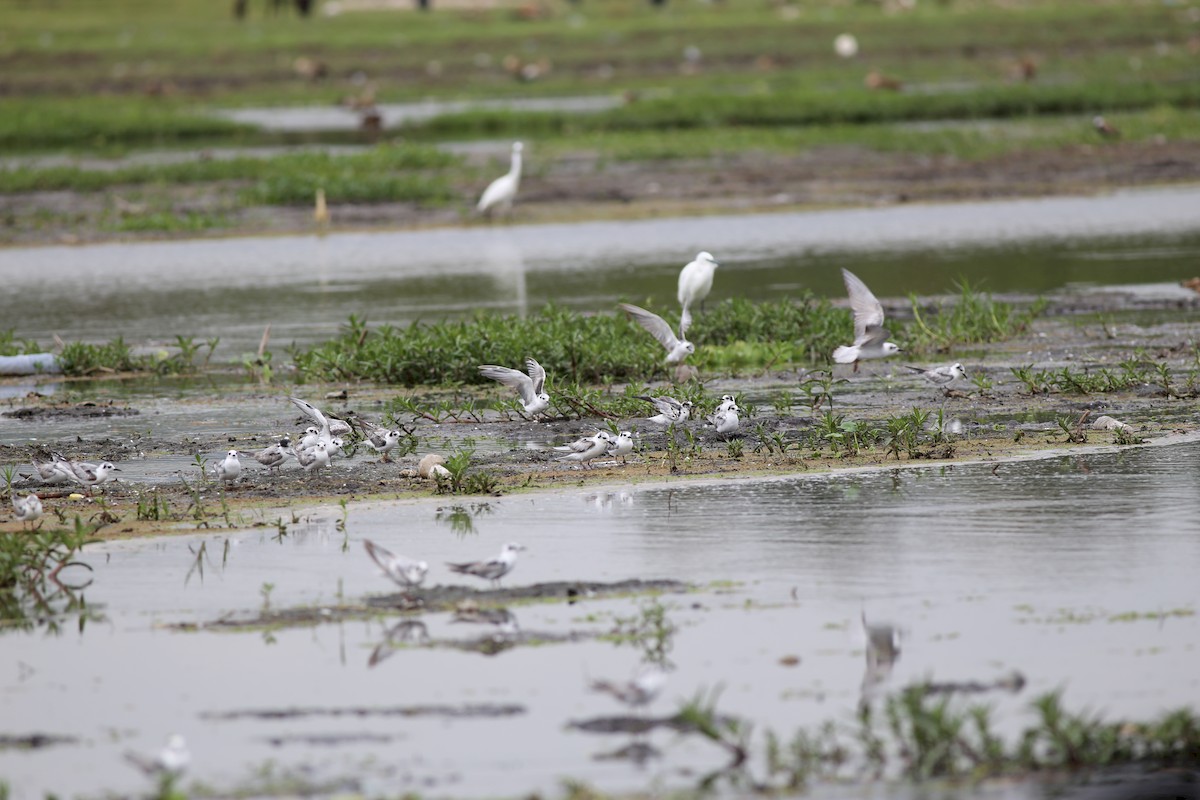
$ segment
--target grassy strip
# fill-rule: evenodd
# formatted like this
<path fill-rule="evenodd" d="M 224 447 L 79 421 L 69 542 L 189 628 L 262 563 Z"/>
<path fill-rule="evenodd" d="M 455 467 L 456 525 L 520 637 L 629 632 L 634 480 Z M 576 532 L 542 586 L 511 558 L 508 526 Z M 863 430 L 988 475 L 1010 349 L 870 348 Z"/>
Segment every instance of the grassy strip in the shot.
<path fill-rule="evenodd" d="M 0 172 L 0 192 L 44 191 L 63 189 L 98 191 L 115 186 L 153 183 L 186 184 L 225 181 L 250 182 L 242 194 L 244 202 L 266 204 L 312 204 L 316 188 L 324 188 L 329 201 L 352 202 L 376 202 L 402 200 L 441 202 L 453 196 L 444 170 L 460 163 L 461 159 L 431 147 L 416 145 L 381 145 L 359 154 L 335 155 L 319 152 L 299 152 L 268 158 L 240 158 L 155 165 L 137 165 L 102 171 L 68 167 L 39 168 L 21 167 Z"/>
<path fill-rule="evenodd" d="M 340 338 L 292 355 L 302 375 L 324 380 L 364 379 L 403 385 L 488 384 L 477 372 L 477 364 L 493 363 L 518 367 L 531 355 L 547 369 L 550 384 L 603 384 L 647 380 L 663 372 L 664 349 L 639 327 L 619 314 L 586 315 L 550 304 L 529 317 L 480 315 L 468 320 L 368 328 L 365 320 L 352 316 Z M 699 346 L 688 362 L 703 370 L 765 369 L 777 365 L 824 362 L 835 347 L 853 339 L 849 313 L 806 291 L 797 298 L 758 303 L 742 298 L 728 298 L 697 319 L 687 337 Z M 1040 308 L 1020 312 L 964 286 L 959 302 L 914 330 L 913 350 L 948 349 L 954 342 L 986 342 L 1006 339 L 1024 330 Z M 661 314 L 671 324 L 676 320 L 673 310 Z M 894 325 L 895 336 L 903 340 L 906 332 Z"/>
<path fill-rule="evenodd" d="M 1059 86 L 1032 85 L 984 86 L 972 90 L 937 93 L 878 93 L 859 88 L 836 92 L 814 89 L 771 92 L 750 95 L 698 93 L 639 101 L 608 112 L 584 115 L 561 113 L 503 111 L 474 111 L 442 116 L 405 130 L 411 135 L 429 139 L 453 136 L 562 136 L 604 132 L 711 129 L 729 126 L 756 127 L 824 125 L 850 125 L 954 119 L 992 119 L 1019 118 L 1047 114 L 1073 114 L 1144 109 L 1165 105 L 1187 108 L 1200 107 L 1200 82 L 1174 84 L 1136 83 L 1115 84 L 1106 82 Z"/>

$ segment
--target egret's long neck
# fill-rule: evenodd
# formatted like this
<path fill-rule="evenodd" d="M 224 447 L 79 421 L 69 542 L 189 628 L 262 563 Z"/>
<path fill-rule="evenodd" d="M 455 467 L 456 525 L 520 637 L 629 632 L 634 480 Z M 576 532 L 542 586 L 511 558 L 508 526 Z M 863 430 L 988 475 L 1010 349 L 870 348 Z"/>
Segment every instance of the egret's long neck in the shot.
<path fill-rule="evenodd" d="M 508 174 L 513 177 L 519 179 L 521 173 L 522 163 L 522 154 L 518 151 L 513 151 L 510 169 Z"/>

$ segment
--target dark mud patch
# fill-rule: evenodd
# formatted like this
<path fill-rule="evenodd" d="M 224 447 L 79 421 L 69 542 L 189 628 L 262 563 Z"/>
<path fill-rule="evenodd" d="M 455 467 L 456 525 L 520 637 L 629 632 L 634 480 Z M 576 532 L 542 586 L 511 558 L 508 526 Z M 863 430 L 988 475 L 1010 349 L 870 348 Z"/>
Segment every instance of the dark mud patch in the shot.
<path fill-rule="evenodd" d="M 0 416 L 21 420 L 33 421 L 55 419 L 76 419 L 102 417 L 119 417 L 140 415 L 139 410 L 125 406 L 120 406 L 110 403 L 85 402 L 71 405 L 48 405 L 24 407 L 8 411 L 0 412 Z"/>
<path fill-rule="evenodd" d="M 7 750 L 35 750 L 59 745 L 76 744 L 80 741 L 77 737 L 40 733 L 19 735 L 8 735 L 0 734 L 0 751 Z"/>
<path fill-rule="evenodd" d="M 464 718 L 498 718 L 515 716 L 526 713 L 526 708 L 518 704 L 486 704 L 448 705 L 389 706 L 375 707 L 358 706 L 325 708 L 319 707 L 299 707 L 272 709 L 248 709 L 219 712 L 201 712 L 199 718 L 214 721 L 231 721 L 247 719 L 268 721 L 323 718 L 421 717 Z"/>
<path fill-rule="evenodd" d="M 265 611 L 249 616 L 241 616 L 231 613 L 211 622 L 171 624 L 165 627 L 179 631 L 218 630 L 239 631 L 314 625 L 323 623 L 374 617 L 388 611 L 413 612 L 450 612 L 465 606 L 472 608 L 501 606 L 511 603 L 565 601 L 569 604 L 587 599 L 667 592 L 682 593 L 692 588 L 687 583 L 670 580 L 643 580 L 634 579 L 610 583 L 586 582 L 552 582 L 519 587 L 486 590 L 459 586 L 439 586 L 406 593 L 369 597 L 357 604 L 305 607 Z"/>

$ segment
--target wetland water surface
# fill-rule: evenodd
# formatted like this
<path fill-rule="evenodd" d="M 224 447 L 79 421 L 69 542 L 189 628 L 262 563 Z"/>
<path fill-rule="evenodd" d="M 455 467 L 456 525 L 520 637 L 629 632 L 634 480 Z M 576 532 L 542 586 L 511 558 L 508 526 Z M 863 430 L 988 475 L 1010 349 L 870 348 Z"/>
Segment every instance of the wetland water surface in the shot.
<path fill-rule="evenodd" d="M 490 555 L 511 539 L 529 547 L 506 585 L 566 580 L 679 579 L 700 589 L 660 598 L 676 631 L 665 654 L 675 669 L 651 713 L 665 714 L 700 690 L 723 686 L 719 708 L 785 734 L 829 720 L 849 722 L 862 694 L 865 664 L 859 617 L 895 624 L 903 633 L 900 657 L 882 692 L 922 679 L 989 682 L 1018 669 L 1029 682 L 1021 693 L 988 695 L 1001 728 L 1010 732 L 1027 722 L 1030 697 L 1061 686 L 1067 707 L 1138 719 L 1200 701 L 1200 619 L 1196 615 L 1196 576 L 1200 561 L 1200 443 L 1185 443 L 1008 463 L 919 468 L 527 495 L 458 503 L 454 499 L 352 507 L 341 533 L 338 507 L 307 514 L 276 541 L 276 526 L 107 544 L 86 551 L 96 580 L 85 596 L 107 619 L 57 636 L 9 633 L 2 638 L 8 668 L 0 678 L 0 734 L 56 733 L 77 741 L 32 752 L 0 751 L 0 770 L 18 799 L 144 789 L 144 778 L 121 759 L 122 751 L 155 751 L 169 732 L 184 733 L 194 754 L 192 778 L 222 789 L 249 784 L 265 762 L 282 774 L 377 794 L 411 790 L 434 796 L 516 796 L 536 790 L 551 793 L 568 776 L 611 790 L 685 785 L 726 758 L 708 744 L 661 731 L 647 738 L 663 755 L 643 766 L 596 758 L 628 744 L 628 738 L 567 730 L 567 722 L 617 713 L 613 700 L 585 690 L 587 679 L 629 677 L 643 656 L 639 647 L 592 638 L 646 608 L 646 599 L 586 599 L 576 604 L 526 604 L 510 608 L 524 635 L 580 633 L 576 641 L 506 648 L 491 656 L 452 645 L 507 635 L 439 612 L 251 632 L 177 632 L 166 625 L 255 613 L 268 593 L 272 607 L 330 604 L 392 590 L 363 552 L 363 538 L 432 563 L 428 585 L 464 582 L 442 564 Z M 410 644 L 369 665 L 387 630 L 402 619 L 417 620 Z M 204 573 L 198 573 L 196 550 L 205 543 Z"/>
<path fill-rule="evenodd" d="M 271 323 L 273 349 L 294 341 L 304 345 L 331 337 L 352 312 L 375 323 L 396 324 L 470 314 L 480 308 L 522 314 L 552 301 L 587 310 L 608 311 L 622 298 L 671 304 L 679 268 L 703 248 L 712 251 L 722 263 L 711 300 L 736 295 L 762 300 L 811 289 L 821 295 L 843 297 L 838 267 L 850 266 L 882 297 L 951 292 L 960 277 L 995 292 L 1047 293 L 1077 282 L 1104 284 L 1173 282 L 1195 275 L 1200 246 L 1200 188 L 1123 192 L 1109 196 L 853 210 L 627 222 L 483 227 L 386 233 L 0 249 L 0 274 L 8 289 L 0 298 L 0 316 L 21 338 L 105 341 L 122 334 L 129 342 L 171 342 L 175 335 L 222 339 L 217 359 L 233 360 L 257 347 L 264 326 Z"/>

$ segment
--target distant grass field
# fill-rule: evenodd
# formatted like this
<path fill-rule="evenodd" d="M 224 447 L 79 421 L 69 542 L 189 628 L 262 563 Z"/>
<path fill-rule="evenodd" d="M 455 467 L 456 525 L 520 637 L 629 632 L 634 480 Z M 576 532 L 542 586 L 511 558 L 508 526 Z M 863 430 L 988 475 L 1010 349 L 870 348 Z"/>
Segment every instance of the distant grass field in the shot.
<path fill-rule="evenodd" d="M 356 141 L 358 134 L 293 137 L 266 134 L 208 115 L 212 108 L 258 105 L 327 104 L 372 93 L 376 101 L 623 94 L 630 102 L 601 114 L 467 112 L 385 134 L 428 146 L 449 139 L 524 137 L 545 157 L 588 149 L 604 158 L 637 161 L 850 144 L 879 151 L 951 155 L 966 159 L 1095 142 L 1095 133 L 1078 119 L 1103 112 L 1131 139 L 1200 140 L 1200 16 L 1185 6 L 1153 1 L 921 0 L 912 11 L 897 11 L 891 1 L 671 0 L 660 10 L 641 0 L 529 0 L 491 9 L 437 9 L 324 14 L 337 4 L 327 0 L 309 20 L 289 13 L 268 14 L 266 1 L 252 2 L 247 20 L 234 20 L 228 3 L 209 0 L 115 0 L 93 3 L 0 0 L 0 149 L 6 153 L 118 153 L 151 147 L 200 147 L 297 141 Z M 473 168 L 423 147 L 384 147 L 353 157 L 281 157 L 123 168 L 107 174 L 74 167 L 0 169 L 0 193 L 53 189 L 100 192 L 119 185 L 205 185 L 235 182 L 235 204 L 310 203 L 314 185 L 325 187 L 332 201 L 445 203 L 453 186 L 479 179 Z M 859 55 L 841 59 L 833 51 L 834 36 L 848 32 L 858 38 Z M 865 85 L 869 74 L 899 82 L 899 91 L 873 90 Z M 421 152 L 422 164 L 403 160 Z"/>

